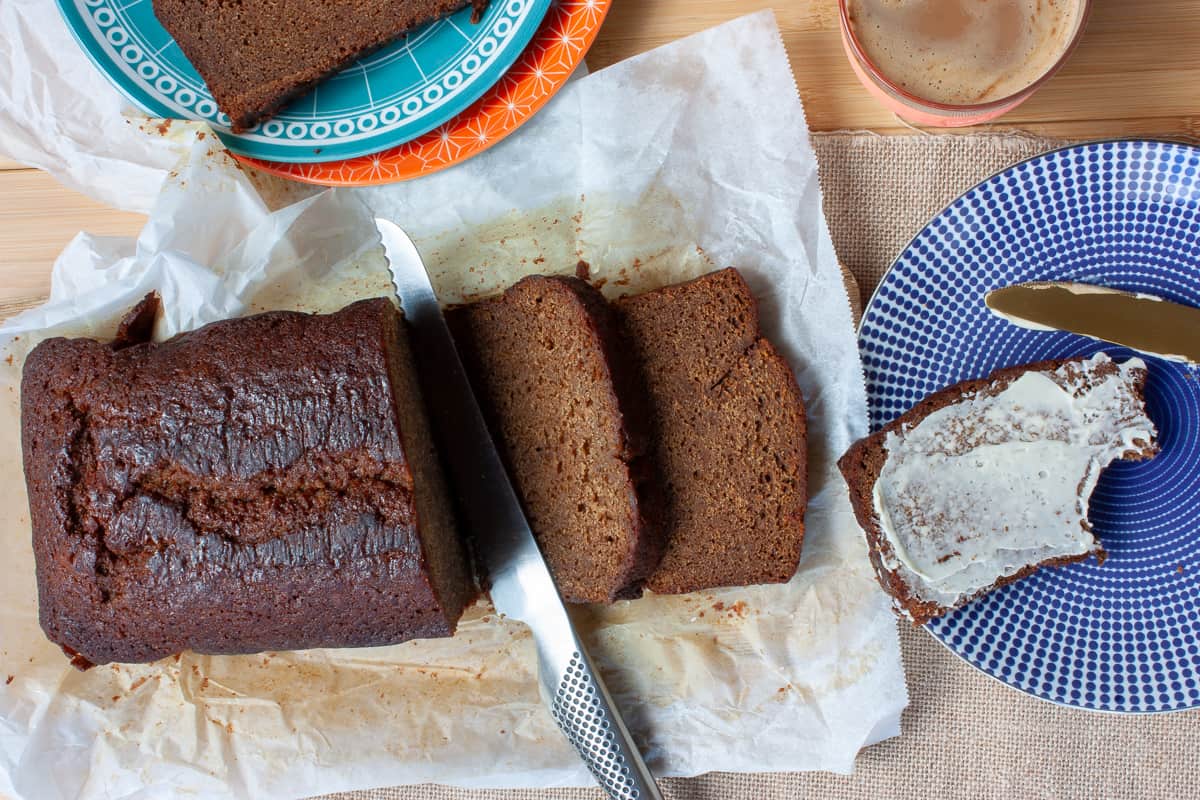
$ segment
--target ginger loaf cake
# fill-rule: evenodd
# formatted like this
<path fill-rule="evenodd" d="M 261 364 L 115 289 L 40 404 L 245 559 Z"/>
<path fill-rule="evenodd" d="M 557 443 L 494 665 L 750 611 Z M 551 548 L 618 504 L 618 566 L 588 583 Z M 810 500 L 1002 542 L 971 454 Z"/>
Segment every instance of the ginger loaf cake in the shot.
<path fill-rule="evenodd" d="M 1102 471 L 1114 460 L 1144 460 L 1156 454 L 1154 423 L 1147 417 L 1142 393 L 1147 374 L 1144 362 L 1136 358 L 1118 364 L 1102 352 L 1092 357 L 1041 362 L 998 370 L 984 379 L 966 381 L 936 392 L 874 434 L 855 443 L 839 461 L 859 523 L 865 531 L 876 576 L 900 613 L 920 625 L 1000 586 L 1019 580 L 1040 568 L 1105 556 L 1087 521 L 1089 499 Z"/>
<path fill-rule="evenodd" d="M 684 283 L 617 300 L 616 306 L 622 327 L 644 375 L 653 418 L 653 457 L 662 479 L 668 521 L 665 550 L 659 565 L 645 585 L 655 593 L 684 593 L 708 588 L 789 581 L 798 565 L 804 532 L 804 513 L 807 505 L 806 420 L 802 396 L 788 363 L 760 333 L 756 300 L 739 272 L 730 267 Z"/>
<path fill-rule="evenodd" d="M 489 0 L 259 0 L 152 0 L 155 15 L 205 81 L 220 109 L 230 117 L 233 132 L 244 132 L 327 77 L 421 25 L 472 5 L 480 14 Z"/>
<path fill-rule="evenodd" d="M 645 414 L 637 407 L 643 394 L 611 308 L 597 290 L 579 278 L 530 275 L 500 295 L 451 310 L 447 317 L 474 387 L 534 533 L 564 599 L 573 602 L 608 602 L 640 593 L 641 583 L 657 563 L 661 546 L 650 471 L 644 457 L 647 440 Z"/>
<path fill-rule="evenodd" d="M 401 313 L 389 299 L 361 301 L 329 315 L 274 312 L 209 324 L 161 343 L 147 342 L 157 300 L 152 295 L 129 315 L 113 343 L 55 337 L 38 344 L 25 362 L 21 392 L 23 458 L 30 505 L 42 628 L 81 665 L 150 661 L 188 649 L 213 654 L 288 649 L 377 645 L 451 634 L 473 590 L 430 434 Z"/>

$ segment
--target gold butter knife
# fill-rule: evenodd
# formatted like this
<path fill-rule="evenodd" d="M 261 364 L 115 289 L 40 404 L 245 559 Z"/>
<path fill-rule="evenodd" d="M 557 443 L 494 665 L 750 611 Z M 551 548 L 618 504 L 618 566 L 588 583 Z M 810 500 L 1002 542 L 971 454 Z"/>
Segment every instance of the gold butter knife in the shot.
<path fill-rule="evenodd" d="M 997 289 L 986 294 L 985 303 L 994 314 L 1019 326 L 1037 330 L 1062 330 L 1127 347 L 1155 357 L 1191 364 L 1200 364 L 1200 309 L 1165 300 L 1156 296 L 1113 289 L 1085 283 L 1063 282 L 1030 282 Z"/>

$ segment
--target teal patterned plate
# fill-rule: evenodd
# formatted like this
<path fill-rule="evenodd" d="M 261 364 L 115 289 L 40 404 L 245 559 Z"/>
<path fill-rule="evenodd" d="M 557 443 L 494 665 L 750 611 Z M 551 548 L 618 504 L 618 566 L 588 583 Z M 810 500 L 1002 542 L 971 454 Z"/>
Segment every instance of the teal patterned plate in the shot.
<path fill-rule="evenodd" d="M 57 0 L 65 20 L 85 52 L 122 93 L 148 113 L 157 117 L 202 120 L 211 125 L 232 152 L 261 159 L 291 163 L 315 163 L 368 155 L 416 138 L 458 115 L 501 78 L 533 37 L 552 0 L 492 0 L 479 23 L 470 23 L 471 8 L 429 24 L 348 67 L 247 133 L 231 134 L 228 117 L 220 111 L 201 78 L 154 15 L 151 0 Z"/>

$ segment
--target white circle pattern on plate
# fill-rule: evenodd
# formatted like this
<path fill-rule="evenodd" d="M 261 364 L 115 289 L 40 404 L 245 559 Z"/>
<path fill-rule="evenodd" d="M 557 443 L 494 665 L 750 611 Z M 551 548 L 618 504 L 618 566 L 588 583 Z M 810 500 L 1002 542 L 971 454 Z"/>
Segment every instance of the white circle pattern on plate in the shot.
<path fill-rule="evenodd" d="M 470 10 L 429 23 L 411 35 L 360 60 L 322 82 L 314 91 L 278 112 L 273 119 L 237 136 L 229 131 L 230 118 L 218 110 L 203 81 L 153 15 L 150 0 L 58 0 L 70 26 L 86 52 L 125 94 L 153 115 L 208 121 L 233 151 L 255 157 L 294 162 L 348 158 L 399 144 L 427 132 L 466 108 L 501 75 L 531 37 L 551 0 L 494 0 L 478 24 L 463 22 Z M 318 98 L 326 87 L 336 87 L 338 102 L 325 106 Z"/>
<path fill-rule="evenodd" d="M 936 389 L 1010 365 L 1104 351 L 1121 361 L 1132 352 L 1069 333 L 1024 330 L 989 314 L 982 299 L 993 288 L 1033 280 L 1072 280 L 1149 293 L 1200 307 L 1200 148 L 1164 142 L 1114 141 L 1064 148 L 1016 165 L 969 190 L 931 221 L 900 255 L 867 306 L 860 329 L 860 346 L 867 381 L 870 425 L 875 431 Z M 1121 712 L 1158 712 L 1200 707 L 1200 369 L 1148 356 L 1147 408 L 1157 427 L 1160 454 L 1149 462 L 1118 462 L 1106 470 L 1092 497 L 1089 518 L 1109 556 L 1102 566 L 1094 560 L 1045 570 L 991 593 L 927 625 L 932 634 L 969 663 L 1001 681 L 1043 699 L 1082 708 Z"/>

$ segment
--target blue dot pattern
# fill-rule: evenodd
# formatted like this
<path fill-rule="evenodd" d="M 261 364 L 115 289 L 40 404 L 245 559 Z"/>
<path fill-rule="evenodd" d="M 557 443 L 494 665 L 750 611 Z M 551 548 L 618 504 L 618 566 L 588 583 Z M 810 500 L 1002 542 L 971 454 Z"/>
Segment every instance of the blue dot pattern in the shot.
<path fill-rule="evenodd" d="M 860 332 L 872 429 L 878 429 L 934 390 L 1005 366 L 1104 351 L 1121 361 L 1131 352 L 1067 333 L 1027 331 L 991 316 L 983 296 L 994 288 L 1030 280 L 1075 280 L 1152 294 L 1200 307 L 1200 148 L 1162 142 L 1124 141 L 1096 143 L 1062 149 L 1021 163 L 971 189 L 931 221 L 898 258 L 866 310 Z M 1082 708 L 1122 712 L 1160 712 L 1200 707 L 1200 370 L 1148 357 L 1147 405 L 1159 432 L 1160 456 L 1146 463 L 1117 463 L 1104 473 L 1091 501 L 1090 520 L 1108 553 L 1108 559 L 1043 570 L 927 625 L 928 631 L 969 663 L 1005 683 L 1046 700 Z"/>

